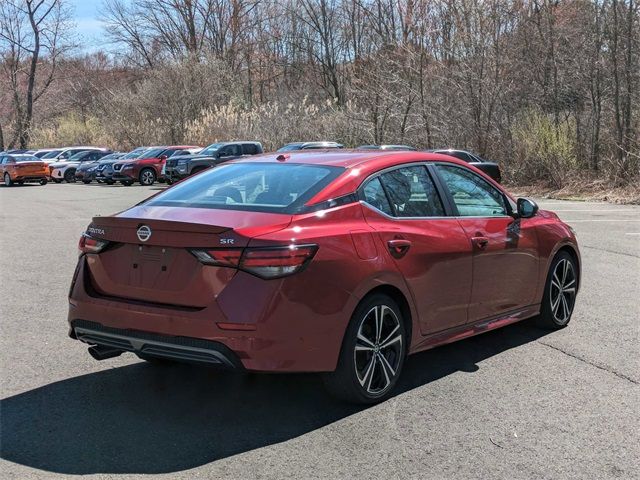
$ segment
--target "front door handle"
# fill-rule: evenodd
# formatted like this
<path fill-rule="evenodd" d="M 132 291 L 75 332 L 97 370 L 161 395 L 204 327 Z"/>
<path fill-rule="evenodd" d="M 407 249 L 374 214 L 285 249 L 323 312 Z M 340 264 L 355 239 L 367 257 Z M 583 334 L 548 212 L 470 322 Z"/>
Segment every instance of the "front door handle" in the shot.
<path fill-rule="evenodd" d="M 391 254 L 394 258 L 400 258 L 404 256 L 412 245 L 411 241 L 404 239 L 392 239 L 387 242 L 388 247 Z"/>
<path fill-rule="evenodd" d="M 489 238 L 482 236 L 474 236 L 476 237 L 472 237 L 472 244 L 477 248 L 481 250 L 484 250 L 487 246 L 489 242 Z"/>

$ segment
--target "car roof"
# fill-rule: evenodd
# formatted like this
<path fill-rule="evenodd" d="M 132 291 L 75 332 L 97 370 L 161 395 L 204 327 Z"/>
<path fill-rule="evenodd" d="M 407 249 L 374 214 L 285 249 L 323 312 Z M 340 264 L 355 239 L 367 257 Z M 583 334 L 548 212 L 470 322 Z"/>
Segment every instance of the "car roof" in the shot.
<path fill-rule="evenodd" d="M 352 193 L 368 176 L 385 169 L 407 163 L 437 161 L 460 165 L 472 170 L 478 173 L 502 190 L 500 186 L 481 171 L 463 161 L 448 155 L 424 151 L 398 150 L 381 150 L 321 149 L 319 150 L 302 150 L 287 152 L 263 154 L 228 162 L 226 164 L 245 163 L 283 163 L 309 165 L 341 167 L 347 169 L 348 173 L 341 175 L 312 199 L 308 202 L 309 204 L 327 200 Z"/>

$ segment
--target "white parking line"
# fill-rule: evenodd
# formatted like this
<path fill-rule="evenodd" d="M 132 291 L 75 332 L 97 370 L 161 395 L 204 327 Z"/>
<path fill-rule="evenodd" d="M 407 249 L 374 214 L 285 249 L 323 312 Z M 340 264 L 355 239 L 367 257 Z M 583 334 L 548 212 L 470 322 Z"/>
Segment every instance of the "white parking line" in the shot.
<path fill-rule="evenodd" d="M 633 233 L 625 233 L 625 235 L 636 236 L 640 236 L 640 233 L 635 233 L 635 232 Z"/>

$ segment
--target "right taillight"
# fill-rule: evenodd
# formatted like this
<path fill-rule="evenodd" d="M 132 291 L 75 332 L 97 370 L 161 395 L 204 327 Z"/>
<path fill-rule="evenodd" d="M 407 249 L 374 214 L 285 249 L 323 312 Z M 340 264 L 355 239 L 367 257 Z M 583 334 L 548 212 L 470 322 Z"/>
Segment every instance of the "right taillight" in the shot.
<path fill-rule="evenodd" d="M 98 239 L 91 236 L 87 234 L 83 234 L 80 239 L 78 246 L 80 255 L 90 253 L 98 253 L 102 251 L 109 243 L 109 241 Z"/>
<path fill-rule="evenodd" d="M 314 244 L 307 244 L 303 245 L 293 245 L 269 247 L 250 247 L 243 250 L 235 249 L 194 249 L 190 252 L 204 264 L 237 268 L 265 279 L 272 279 L 287 276 L 300 271 L 310 262 L 318 250 L 318 246 Z"/>

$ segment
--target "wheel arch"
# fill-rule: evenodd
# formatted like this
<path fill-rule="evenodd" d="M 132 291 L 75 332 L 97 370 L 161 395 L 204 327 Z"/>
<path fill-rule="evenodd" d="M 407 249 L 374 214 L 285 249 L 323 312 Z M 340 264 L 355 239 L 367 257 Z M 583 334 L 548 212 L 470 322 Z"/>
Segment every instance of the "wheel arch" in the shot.
<path fill-rule="evenodd" d="M 550 264 L 557 255 L 562 252 L 567 252 L 573 259 L 577 267 L 577 284 L 576 291 L 579 291 L 581 283 L 581 261 L 580 256 L 574 246 L 570 244 L 565 244 L 556 249 L 555 253 L 551 258 Z"/>
<path fill-rule="evenodd" d="M 399 288 L 393 284 L 385 283 L 374 287 L 369 290 L 361 297 L 359 301 L 353 309 L 351 313 L 351 318 L 359 306 L 371 296 L 377 294 L 383 294 L 391 298 L 399 307 L 401 311 L 403 323 L 407 334 L 407 347 L 406 352 L 409 353 L 412 344 L 414 328 L 413 327 L 413 323 L 414 313 L 406 294 Z"/>

